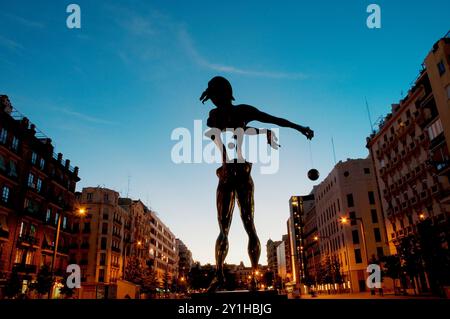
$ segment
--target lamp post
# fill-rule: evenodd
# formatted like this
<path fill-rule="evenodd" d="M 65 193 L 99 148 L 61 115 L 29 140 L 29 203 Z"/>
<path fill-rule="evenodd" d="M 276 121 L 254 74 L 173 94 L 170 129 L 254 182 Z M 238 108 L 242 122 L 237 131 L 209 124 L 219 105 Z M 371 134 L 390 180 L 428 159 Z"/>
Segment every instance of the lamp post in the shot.
<path fill-rule="evenodd" d="M 344 216 L 340 218 L 340 222 L 343 226 L 349 223 L 349 221 L 353 221 L 360 222 L 360 229 L 362 236 L 363 245 L 365 253 L 366 265 L 369 265 L 369 260 L 366 242 L 365 233 L 364 223 L 362 218 L 360 217 L 354 217 L 352 218 Z M 348 248 L 345 240 L 345 244 L 347 253 L 347 262 L 349 261 L 348 250 Z M 351 285 L 351 289 L 353 293 L 353 285 Z M 350 270 L 350 265 L 348 262 L 349 268 Z M 345 238 L 345 236 L 344 235 L 344 240 Z"/>
<path fill-rule="evenodd" d="M 53 279 L 54 276 L 54 268 L 57 256 L 57 253 L 60 235 L 61 221 L 62 214 L 59 214 L 57 219 L 57 223 L 55 239 L 53 255 L 52 258 L 50 272 Z M 82 208 L 77 209 L 77 214 L 80 218 L 86 215 L 86 209 Z M 53 290 L 53 285 L 52 287 L 48 293 L 48 299 L 51 299 L 51 295 Z"/>

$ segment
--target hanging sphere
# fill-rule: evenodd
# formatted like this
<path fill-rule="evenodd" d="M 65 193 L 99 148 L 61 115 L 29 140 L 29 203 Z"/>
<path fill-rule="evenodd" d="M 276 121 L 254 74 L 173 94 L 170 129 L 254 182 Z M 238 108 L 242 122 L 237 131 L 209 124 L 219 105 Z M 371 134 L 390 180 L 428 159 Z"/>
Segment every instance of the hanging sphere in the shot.
<path fill-rule="evenodd" d="M 319 177 L 319 171 L 316 169 L 310 169 L 307 174 L 308 178 L 312 181 L 316 181 Z"/>

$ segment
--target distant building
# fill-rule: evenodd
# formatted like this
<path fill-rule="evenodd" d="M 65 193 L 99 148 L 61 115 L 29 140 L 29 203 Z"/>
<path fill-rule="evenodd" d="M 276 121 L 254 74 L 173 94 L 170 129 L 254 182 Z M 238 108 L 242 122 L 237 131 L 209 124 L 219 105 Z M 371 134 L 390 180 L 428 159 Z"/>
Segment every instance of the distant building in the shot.
<path fill-rule="evenodd" d="M 146 207 L 140 200 L 132 200 L 128 198 L 122 198 L 119 200 L 121 207 L 130 212 L 132 217 L 132 232 L 130 245 L 132 254 L 135 250 L 143 264 L 153 267 L 156 272 L 158 279 L 162 285 L 165 276 L 168 276 L 170 285 L 178 280 L 178 249 L 175 235 L 170 230 L 160 219 L 155 212 Z"/>
<path fill-rule="evenodd" d="M 22 286 L 22 292 L 26 292 L 28 287 L 36 278 L 38 272 L 43 265 L 53 267 L 58 283 L 66 273 L 66 267 L 69 262 L 69 248 L 74 239 L 72 228 L 75 217 L 74 209 L 76 184 L 79 180 L 77 167 L 72 167 L 69 160 L 64 160 L 61 153 L 56 154 L 51 140 L 40 131 L 24 116 L 13 108 L 7 96 L 0 94 L 0 235 L 0 299 L 6 280 L 13 271 L 18 273 Z M 59 222 L 60 228 L 56 258 L 53 258 L 55 250 L 57 226 Z M 53 296 L 58 295 L 59 289 L 52 289 Z"/>
<path fill-rule="evenodd" d="M 131 236 L 131 224 L 132 218 L 129 212 L 123 209 L 119 204 L 119 195 L 116 191 L 99 187 L 85 187 L 78 196 L 79 207 L 86 211 L 86 215 L 79 218 L 74 228 L 78 238 L 78 243 L 71 249 L 71 259 L 81 267 L 82 281 L 82 287 L 79 297 L 93 299 L 113 298 L 117 281 L 123 277 L 125 247 Z"/>
<path fill-rule="evenodd" d="M 309 209 L 306 213 L 305 218 L 304 239 L 305 243 L 306 265 L 306 282 L 311 285 L 311 284 L 316 285 L 321 265 L 321 258 L 319 246 L 316 210 L 314 203 Z M 314 187 L 312 193 L 314 195 L 316 187 Z"/>
<path fill-rule="evenodd" d="M 182 280 L 186 280 L 188 274 L 193 264 L 193 260 L 191 251 L 190 251 L 184 243 L 180 239 L 176 239 L 177 243 L 178 251 L 178 263 L 179 277 L 184 279 Z"/>
<path fill-rule="evenodd" d="M 267 259 L 269 269 L 274 272 L 275 277 L 278 273 L 277 249 L 277 246 L 282 242 L 280 241 L 273 241 L 269 238 L 266 245 Z"/>
<path fill-rule="evenodd" d="M 88 213 L 81 217 L 74 228 L 78 238 L 78 243 L 71 249 L 71 260 L 80 265 L 82 276 L 82 288 L 78 297 L 92 299 L 115 298 L 118 280 L 132 280 L 126 277 L 127 269 L 132 258 L 137 258 L 141 268 L 152 267 L 162 288 L 170 289 L 172 287 L 162 287 L 166 275 L 170 286 L 178 277 L 178 253 L 175 236 L 171 232 L 160 220 L 153 211 L 149 209 L 139 200 L 133 200 L 129 198 L 120 198 L 116 191 L 99 187 L 86 187 L 78 196 L 78 205 Z"/>
<path fill-rule="evenodd" d="M 371 160 L 367 159 L 350 159 L 344 162 L 340 161 L 328 175 L 315 189 L 315 211 L 317 228 L 318 244 L 322 262 L 328 260 L 339 264 L 344 283 L 344 289 L 350 288 L 353 292 L 366 290 L 367 267 L 368 262 L 373 256 L 377 258 L 384 256 L 388 251 L 386 244 L 387 241 L 374 171 Z M 346 223 L 341 223 L 343 216 Z"/>
<path fill-rule="evenodd" d="M 278 274 L 283 284 L 283 285 L 290 282 L 292 278 L 292 274 L 290 271 L 291 267 L 290 248 L 289 238 L 288 235 L 283 235 L 282 240 L 279 244 L 276 249 L 277 254 Z"/>
<path fill-rule="evenodd" d="M 304 237 L 305 215 L 306 213 L 314 203 L 314 195 L 307 195 L 305 196 L 292 196 L 289 201 L 290 211 L 290 216 L 288 224 L 289 226 L 289 238 L 291 251 L 292 269 L 292 282 L 296 287 L 296 289 L 300 289 L 305 283 L 305 274 L 306 266 L 305 262 L 306 258 L 305 254 Z"/>

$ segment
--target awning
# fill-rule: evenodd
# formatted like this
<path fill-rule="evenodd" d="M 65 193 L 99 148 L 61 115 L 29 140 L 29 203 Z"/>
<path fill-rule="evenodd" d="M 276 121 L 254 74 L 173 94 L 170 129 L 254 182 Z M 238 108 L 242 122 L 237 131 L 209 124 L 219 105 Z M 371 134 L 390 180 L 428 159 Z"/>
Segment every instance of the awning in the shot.
<path fill-rule="evenodd" d="M 0 215 L 0 229 L 6 232 L 9 232 L 9 229 L 7 221 L 7 216 L 5 215 Z"/>

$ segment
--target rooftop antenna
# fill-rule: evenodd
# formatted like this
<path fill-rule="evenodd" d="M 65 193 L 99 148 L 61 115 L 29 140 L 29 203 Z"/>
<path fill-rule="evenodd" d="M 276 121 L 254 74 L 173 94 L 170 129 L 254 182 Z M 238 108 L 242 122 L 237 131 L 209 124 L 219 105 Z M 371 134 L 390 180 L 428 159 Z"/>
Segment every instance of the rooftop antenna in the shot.
<path fill-rule="evenodd" d="M 333 154 L 334 162 L 335 166 L 337 162 L 336 159 L 335 147 L 333 137 L 331 139 Z"/>
<path fill-rule="evenodd" d="M 371 133 L 375 133 L 374 132 L 371 116 L 368 102 L 366 96 L 365 99 L 366 108 L 368 116 L 368 117 L 371 130 Z"/>

